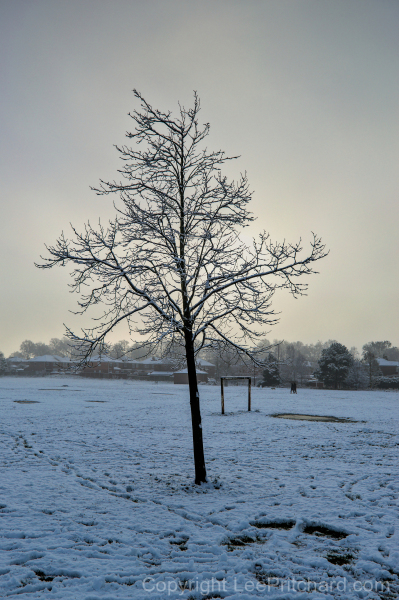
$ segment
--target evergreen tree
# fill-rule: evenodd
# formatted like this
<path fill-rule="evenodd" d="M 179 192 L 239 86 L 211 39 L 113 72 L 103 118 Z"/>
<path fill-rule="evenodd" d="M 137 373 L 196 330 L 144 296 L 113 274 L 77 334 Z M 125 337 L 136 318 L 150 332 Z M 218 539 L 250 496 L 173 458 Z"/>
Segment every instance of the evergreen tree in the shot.
<path fill-rule="evenodd" d="M 321 381 L 328 387 L 332 387 L 337 390 L 345 381 L 349 373 L 349 371 L 353 363 L 353 357 L 349 351 L 344 345 L 334 342 L 330 347 L 322 351 L 322 355 L 318 363 L 319 367 L 315 374 L 317 378 Z"/>
<path fill-rule="evenodd" d="M 280 385 L 281 381 L 278 362 L 275 356 L 270 352 L 264 368 L 263 372 L 263 385 L 268 386 L 273 386 Z"/>
<path fill-rule="evenodd" d="M 3 353 L 0 350 L 0 376 L 5 374 L 5 373 L 7 369 L 7 363 Z"/>

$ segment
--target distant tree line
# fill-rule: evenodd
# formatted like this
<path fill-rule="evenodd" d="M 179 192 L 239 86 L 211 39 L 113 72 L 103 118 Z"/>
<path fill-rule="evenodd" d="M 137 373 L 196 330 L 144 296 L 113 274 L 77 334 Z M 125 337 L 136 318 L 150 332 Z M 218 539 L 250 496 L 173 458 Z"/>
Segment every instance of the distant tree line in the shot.
<path fill-rule="evenodd" d="M 79 355 L 73 344 L 67 337 L 62 338 L 52 338 L 48 344 L 41 342 L 33 342 L 30 340 L 24 340 L 21 344 L 19 350 L 11 353 L 9 358 L 16 357 L 27 360 L 39 356 L 49 355 L 72 358 Z M 122 340 L 113 344 L 109 344 L 104 347 L 104 354 L 110 357 L 118 359 L 125 356 L 132 359 L 144 357 L 145 353 L 140 344 L 140 351 L 135 344 L 130 343 L 125 340 Z"/>
<path fill-rule="evenodd" d="M 332 340 L 322 343 L 306 345 L 301 342 L 288 343 L 275 340 L 272 345 L 265 341 L 264 368 L 262 375 L 262 384 L 268 386 L 286 385 L 292 382 L 303 384 L 313 375 L 326 387 L 336 389 L 341 388 L 354 389 L 377 388 L 399 388 L 399 377 L 383 377 L 377 359 L 382 358 L 389 361 L 399 361 L 399 348 L 388 341 L 369 342 L 363 346 L 361 355 L 355 346 L 349 350 L 346 346 Z M 271 345 L 274 351 L 269 351 Z M 222 361 L 223 357 L 218 358 Z"/>
<path fill-rule="evenodd" d="M 399 387 L 399 377 L 382 377 L 377 358 L 383 358 L 389 361 L 399 361 L 399 348 L 388 341 L 369 342 L 363 346 L 361 355 L 355 347 L 349 348 L 333 340 L 308 344 L 275 340 L 271 342 L 265 339 L 258 346 L 256 350 L 264 366 L 259 379 L 267 386 L 286 385 L 291 382 L 303 384 L 313 375 L 327 387 L 337 389 L 343 387 L 353 389 Z M 18 351 L 12 353 L 9 357 L 17 357 L 28 359 L 38 356 L 51 355 L 74 358 L 75 350 L 69 339 L 65 338 L 52 338 L 48 344 L 26 340 L 22 342 Z M 240 374 L 252 367 L 249 361 L 244 362 L 235 352 L 227 347 L 219 347 L 202 353 L 201 357 L 210 362 L 216 366 L 216 376 Z M 107 356 L 117 359 L 124 357 L 132 359 L 140 359 L 146 354 L 142 347 L 122 339 L 114 344 L 109 344 L 103 349 Z M 184 361 L 184 347 L 180 344 L 174 343 L 168 346 L 166 355 L 179 361 Z M 4 354 L 0 351 L 0 375 L 7 372 L 7 364 Z"/>
<path fill-rule="evenodd" d="M 48 344 L 41 342 L 33 342 L 30 340 L 24 340 L 21 344 L 19 350 L 12 353 L 9 357 L 18 357 L 27 360 L 37 356 L 54 355 L 64 357 L 71 357 L 73 351 L 67 338 L 52 338 Z"/>

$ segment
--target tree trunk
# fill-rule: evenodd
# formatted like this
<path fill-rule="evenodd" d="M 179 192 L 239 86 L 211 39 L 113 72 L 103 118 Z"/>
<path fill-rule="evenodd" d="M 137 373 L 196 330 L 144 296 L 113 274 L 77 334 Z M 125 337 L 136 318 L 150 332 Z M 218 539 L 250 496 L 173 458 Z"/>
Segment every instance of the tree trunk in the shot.
<path fill-rule="evenodd" d="M 197 380 L 191 317 L 188 297 L 186 271 L 185 256 L 185 221 L 184 198 L 184 188 L 183 184 L 184 180 L 183 164 L 184 148 L 184 139 L 182 138 L 181 167 L 181 177 L 179 182 L 180 194 L 180 243 L 179 254 L 181 273 L 181 286 L 183 314 L 185 346 L 189 388 L 192 425 L 193 442 L 195 473 L 195 484 L 199 485 L 203 482 L 207 482 L 203 443 L 200 404 Z"/>
<path fill-rule="evenodd" d="M 203 444 L 199 394 L 198 389 L 196 369 L 194 353 L 194 347 L 191 330 L 186 329 L 185 336 L 185 345 L 188 376 L 192 424 L 195 476 L 195 484 L 200 484 L 207 481 Z"/>

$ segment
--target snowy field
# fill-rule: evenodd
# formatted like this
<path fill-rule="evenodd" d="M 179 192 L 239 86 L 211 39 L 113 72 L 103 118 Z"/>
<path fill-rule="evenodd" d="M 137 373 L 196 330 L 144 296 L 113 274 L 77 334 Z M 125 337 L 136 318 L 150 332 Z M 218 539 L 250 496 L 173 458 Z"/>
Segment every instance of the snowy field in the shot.
<path fill-rule="evenodd" d="M 228 387 L 225 394 L 226 416 L 220 416 L 220 387 L 200 386 L 205 452 L 210 483 L 200 487 L 193 485 L 193 466 L 188 387 L 137 382 L 89 380 L 69 378 L 0 378 L 0 597 L 71 599 L 75 600 L 240 598 L 319 599 L 395 598 L 399 597 L 398 462 L 399 393 L 299 390 L 296 397 L 287 390 L 253 389 L 251 414 L 246 411 L 247 400 L 245 387 Z M 358 421 L 341 423 L 298 421 L 270 417 L 275 412 L 333 415 Z"/>

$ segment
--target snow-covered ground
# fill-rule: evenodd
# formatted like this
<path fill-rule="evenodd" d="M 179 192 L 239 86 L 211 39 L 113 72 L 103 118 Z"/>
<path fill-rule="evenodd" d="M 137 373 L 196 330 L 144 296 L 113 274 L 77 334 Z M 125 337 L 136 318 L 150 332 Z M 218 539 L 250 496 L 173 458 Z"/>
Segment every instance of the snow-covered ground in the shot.
<path fill-rule="evenodd" d="M 0 378 L 0 597 L 82 599 L 249 598 L 310 599 L 397 598 L 399 594 L 398 493 L 399 393 L 299 390 L 295 397 L 287 390 L 253 389 L 251 414 L 246 411 L 246 387 L 228 387 L 225 394 L 226 416 L 220 416 L 220 387 L 200 386 L 205 451 L 210 483 L 200 487 L 194 485 L 190 416 L 187 386 L 120 381 L 85 380 L 72 377 L 18 379 Z M 350 418 L 358 422 L 341 423 L 297 421 L 270 417 L 274 412 L 293 412 Z"/>

